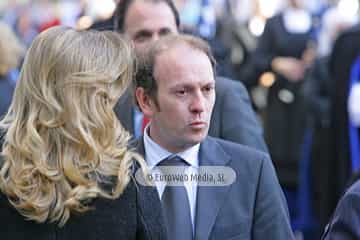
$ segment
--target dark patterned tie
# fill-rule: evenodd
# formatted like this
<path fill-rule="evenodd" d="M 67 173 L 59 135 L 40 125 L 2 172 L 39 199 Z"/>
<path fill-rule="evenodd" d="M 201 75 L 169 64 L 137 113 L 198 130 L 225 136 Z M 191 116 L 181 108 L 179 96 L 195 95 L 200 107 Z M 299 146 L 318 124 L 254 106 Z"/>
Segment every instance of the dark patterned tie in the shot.
<path fill-rule="evenodd" d="M 193 239 L 193 233 L 189 202 L 186 190 L 183 183 L 178 186 L 172 186 L 166 185 L 161 199 L 163 207 L 166 222 L 167 226 L 167 231 L 168 239 L 177 240 L 189 240 Z M 188 164 L 181 158 L 177 156 L 172 156 L 164 160 L 159 163 L 159 166 L 167 166 L 165 167 L 174 166 L 180 167 L 183 166 L 188 166 Z M 180 172 L 177 174 L 181 174 L 184 172 Z M 164 171 L 162 171 L 165 175 Z"/>

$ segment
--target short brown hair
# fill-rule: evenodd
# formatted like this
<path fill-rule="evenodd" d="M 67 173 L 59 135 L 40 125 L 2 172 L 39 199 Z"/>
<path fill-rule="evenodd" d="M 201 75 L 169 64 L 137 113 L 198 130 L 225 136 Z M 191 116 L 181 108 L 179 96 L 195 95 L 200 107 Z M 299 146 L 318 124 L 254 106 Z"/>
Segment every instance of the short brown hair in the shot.
<path fill-rule="evenodd" d="M 180 44 L 185 44 L 196 50 L 198 50 L 206 54 L 208 57 L 215 73 L 216 62 L 211 50 L 210 45 L 205 41 L 200 38 L 191 35 L 185 34 L 178 34 L 174 35 L 171 35 L 161 38 L 152 45 L 149 50 L 148 54 L 139 59 L 138 66 L 138 70 L 136 74 L 134 85 L 134 89 L 142 87 L 147 95 L 151 97 L 156 103 L 157 84 L 153 74 L 154 74 L 155 62 L 157 56 L 166 51 Z"/>

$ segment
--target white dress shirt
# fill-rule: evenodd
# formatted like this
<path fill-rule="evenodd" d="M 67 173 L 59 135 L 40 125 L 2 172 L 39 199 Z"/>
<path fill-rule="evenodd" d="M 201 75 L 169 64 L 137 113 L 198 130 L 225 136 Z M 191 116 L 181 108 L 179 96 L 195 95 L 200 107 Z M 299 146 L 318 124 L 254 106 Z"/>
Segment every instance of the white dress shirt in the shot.
<path fill-rule="evenodd" d="M 198 173 L 199 162 L 198 160 L 200 144 L 197 144 L 190 148 L 184 151 L 175 154 L 168 151 L 152 140 L 148 134 L 149 125 L 145 128 L 144 135 L 144 141 L 145 159 L 152 173 L 160 173 L 158 169 L 155 168 L 160 162 L 171 155 L 175 155 L 180 157 L 184 160 L 191 166 L 187 168 L 185 174 L 193 173 Z M 194 230 L 195 210 L 196 206 L 197 184 L 194 180 L 194 182 L 185 182 L 184 184 L 188 195 L 191 217 L 193 230 Z M 165 182 L 154 181 L 160 198 L 160 200 L 163 194 L 166 184 Z"/>

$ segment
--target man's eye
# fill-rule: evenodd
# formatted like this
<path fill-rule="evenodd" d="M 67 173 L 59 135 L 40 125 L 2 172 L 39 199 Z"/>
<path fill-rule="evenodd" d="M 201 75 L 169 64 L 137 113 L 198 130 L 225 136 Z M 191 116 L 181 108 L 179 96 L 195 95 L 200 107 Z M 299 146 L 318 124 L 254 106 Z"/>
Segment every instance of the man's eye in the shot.
<path fill-rule="evenodd" d="M 134 40 L 137 42 L 143 42 L 147 40 L 149 38 L 147 36 L 141 35 L 142 36 L 137 36 Z"/>
<path fill-rule="evenodd" d="M 182 89 L 183 90 L 178 90 L 177 89 L 176 94 L 180 96 L 184 96 L 186 94 L 186 90 Z"/>
<path fill-rule="evenodd" d="M 134 39 L 133 37 L 134 41 L 139 42 L 143 42 L 150 38 L 151 38 L 151 34 L 147 32 L 139 32 L 141 33 L 137 33 L 134 37 Z"/>
<path fill-rule="evenodd" d="M 211 92 L 214 88 L 211 86 L 206 86 L 208 87 L 204 87 L 203 90 L 203 91 L 207 93 Z"/>
<path fill-rule="evenodd" d="M 159 35 L 164 36 L 171 34 L 173 32 L 169 29 L 164 29 L 160 31 Z"/>

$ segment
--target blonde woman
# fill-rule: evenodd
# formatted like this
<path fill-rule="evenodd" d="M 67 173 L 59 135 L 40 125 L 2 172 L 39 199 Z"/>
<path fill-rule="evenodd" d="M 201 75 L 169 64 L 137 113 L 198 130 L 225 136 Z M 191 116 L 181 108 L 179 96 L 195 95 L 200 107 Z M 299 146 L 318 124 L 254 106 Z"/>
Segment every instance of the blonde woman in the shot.
<path fill-rule="evenodd" d="M 133 53 L 127 44 L 118 34 L 110 32 L 80 31 L 62 27 L 54 27 L 38 35 L 28 50 L 9 111 L 0 123 L 3 139 L 0 166 L 0 234 L 2 240 L 33 239 L 39 240 L 46 239 L 162 239 L 164 235 L 160 203 L 155 189 L 147 188 L 135 183 L 132 177 L 133 166 L 145 167 L 144 160 L 127 148 L 129 136 L 119 123 L 112 109 L 132 78 L 134 69 Z"/>

